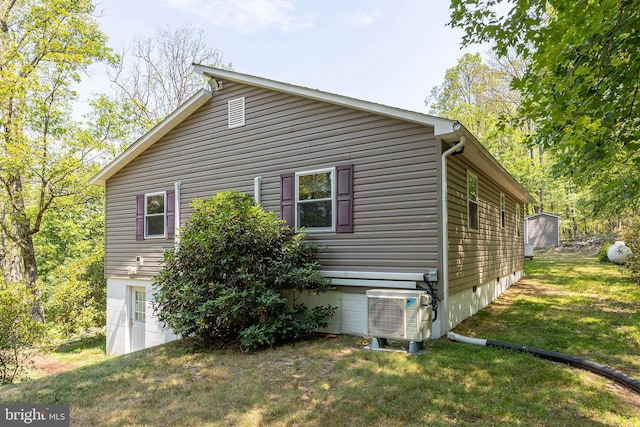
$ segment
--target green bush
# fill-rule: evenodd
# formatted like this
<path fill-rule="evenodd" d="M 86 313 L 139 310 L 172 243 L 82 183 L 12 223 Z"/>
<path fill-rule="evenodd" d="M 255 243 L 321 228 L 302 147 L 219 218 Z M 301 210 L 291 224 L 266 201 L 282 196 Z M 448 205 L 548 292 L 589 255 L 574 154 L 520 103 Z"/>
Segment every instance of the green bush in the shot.
<path fill-rule="evenodd" d="M 599 250 L 597 254 L 597 256 L 600 262 L 610 262 L 608 256 L 608 250 L 610 246 L 614 244 L 614 240 L 610 240 L 610 239 L 605 240 L 603 239 L 600 245 Z"/>
<path fill-rule="evenodd" d="M 33 321 L 31 317 L 31 298 L 24 285 L 7 286 L 0 280 L 0 384 L 10 383 L 23 373 L 30 360 L 30 352 L 37 340 L 42 337 L 43 325 L 39 322 Z"/>
<path fill-rule="evenodd" d="M 636 219 L 625 231 L 621 239 L 625 242 L 626 246 L 630 248 L 632 252 L 632 257 L 624 264 L 627 268 L 627 272 L 630 278 L 640 285 L 640 219 Z"/>
<path fill-rule="evenodd" d="M 290 230 L 274 213 L 265 211 L 245 194 L 229 191 L 204 200 L 197 199 L 192 202 L 193 211 L 180 236 L 179 249 L 165 252 L 163 268 L 154 280 L 155 297 L 154 308 L 160 319 L 180 336 L 197 338 L 206 346 L 235 343 L 247 348 L 259 348 L 302 338 L 327 325 L 334 308 L 329 306 L 320 306 L 310 310 L 296 302 L 300 292 L 326 292 L 330 283 L 319 273 L 317 260 L 318 248 L 304 240 L 304 234 L 291 235 Z"/>
<path fill-rule="evenodd" d="M 66 336 L 70 336 L 76 333 L 92 328 L 105 326 L 106 306 L 106 283 L 103 272 L 104 264 L 102 247 L 98 247 L 93 253 L 77 259 L 70 260 L 56 268 L 51 275 L 51 291 L 44 308 L 47 315 L 47 323 Z"/>

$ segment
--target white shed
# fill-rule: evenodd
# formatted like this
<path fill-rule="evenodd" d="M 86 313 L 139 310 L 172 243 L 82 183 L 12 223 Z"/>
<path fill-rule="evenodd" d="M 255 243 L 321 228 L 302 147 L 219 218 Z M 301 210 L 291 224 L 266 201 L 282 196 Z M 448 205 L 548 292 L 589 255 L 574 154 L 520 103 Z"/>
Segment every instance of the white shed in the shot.
<path fill-rule="evenodd" d="M 525 243 L 531 244 L 536 248 L 555 246 L 560 246 L 560 228 L 559 224 L 560 216 L 544 212 L 525 216 Z"/>

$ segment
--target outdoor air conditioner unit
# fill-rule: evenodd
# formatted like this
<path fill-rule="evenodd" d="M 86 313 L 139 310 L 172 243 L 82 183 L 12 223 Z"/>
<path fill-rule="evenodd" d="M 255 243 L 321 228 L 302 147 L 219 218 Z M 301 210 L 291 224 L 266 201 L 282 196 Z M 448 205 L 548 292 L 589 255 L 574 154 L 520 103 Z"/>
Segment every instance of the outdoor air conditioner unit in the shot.
<path fill-rule="evenodd" d="M 426 291 L 416 290 L 397 290 L 375 289 L 366 291 L 368 302 L 368 333 L 369 337 L 412 341 L 417 342 L 423 341 L 431 336 L 432 309 L 431 302 L 431 297 Z"/>

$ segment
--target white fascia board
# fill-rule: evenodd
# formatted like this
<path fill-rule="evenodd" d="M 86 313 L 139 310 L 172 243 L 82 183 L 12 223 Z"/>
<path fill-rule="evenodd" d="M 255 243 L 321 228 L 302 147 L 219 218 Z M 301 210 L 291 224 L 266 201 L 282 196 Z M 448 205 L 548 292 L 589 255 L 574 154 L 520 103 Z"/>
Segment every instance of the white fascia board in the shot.
<path fill-rule="evenodd" d="M 112 161 L 93 177 L 89 181 L 91 185 L 104 186 L 107 180 L 152 145 L 182 122 L 211 98 L 213 94 L 205 89 L 201 89 L 148 132 L 140 138 Z"/>
<path fill-rule="evenodd" d="M 435 135 L 447 134 L 456 130 L 457 122 L 447 119 L 412 111 L 397 108 L 322 91 L 259 77 L 197 64 L 193 64 L 195 71 L 207 77 L 227 80 L 282 92 L 322 101 L 359 110 L 378 114 L 411 122 L 434 127 Z"/>
<path fill-rule="evenodd" d="M 538 213 L 533 214 L 523 217 L 526 219 L 534 218 L 540 216 L 547 216 L 554 217 L 559 219 L 563 218 L 559 215 L 557 215 L 545 212 L 540 212 Z"/>

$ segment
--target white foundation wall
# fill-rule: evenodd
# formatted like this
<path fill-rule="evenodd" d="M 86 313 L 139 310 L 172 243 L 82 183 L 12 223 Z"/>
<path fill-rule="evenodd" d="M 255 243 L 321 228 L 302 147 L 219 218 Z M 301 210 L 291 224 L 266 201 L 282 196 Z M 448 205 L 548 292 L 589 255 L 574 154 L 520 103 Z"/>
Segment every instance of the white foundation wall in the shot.
<path fill-rule="evenodd" d="M 475 290 L 469 289 L 449 296 L 449 308 L 448 312 L 449 326 L 449 330 L 453 329 L 454 327 L 467 318 L 473 315 L 496 299 L 507 289 L 522 278 L 523 272 L 519 271 L 503 277 L 498 280 L 494 280 L 477 286 Z M 442 336 L 439 332 L 437 336 Z M 438 324 L 438 333 L 440 327 Z"/>
<path fill-rule="evenodd" d="M 321 332 L 339 334 L 366 335 L 367 331 L 367 296 L 363 293 L 348 293 L 337 290 L 333 290 L 322 294 L 310 294 L 304 293 L 297 298 L 296 303 L 303 303 L 309 308 L 321 305 L 330 305 L 337 308 L 327 328 L 321 329 Z"/>
<path fill-rule="evenodd" d="M 147 296 L 145 342 L 145 348 L 163 344 L 178 338 L 159 322 L 151 307 L 152 291 L 151 281 L 127 279 L 108 279 L 107 284 L 107 354 L 125 354 L 131 352 L 131 343 L 129 310 L 132 287 L 145 287 Z M 337 308 L 327 328 L 323 328 L 321 332 L 367 336 L 368 306 L 366 289 L 346 292 L 339 288 L 322 294 L 303 293 L 296 299 L 296 303 L 303 303 L 310 308 L 320 305 L 330 305 Z M 475 290 L 470 289 L 449 296 L 448 324 L 450 330 L 464 320 L 485 307 L 521 278 L 523 273 L 519 272 L 477 286 Z M 431 339 L 442 337 L 442 318 L 433 321 Z M 438 317 L 443 311 L 438 310 Z"/>
<path fill-rule="evenodd" d="M 338 288 L 321 295 L 303 294 L 298 298 L 298 302 L 303 302 L 309 308 L 319 305 L 330 305 L 338 307 L 328 327 L 321 332 L 367 336 L 368 304 L 365 289 L 360 293 L 344 292 Z M 519 271 L 496 280 L 477 286 L 475 290 L 471 289 L 449 296 L 449 308 L 447 316 L 449 320 L 449 330 L 491 303 L 513 284 L 521 279 L 523 272 Z M 438 309 L 438 317 L 432 324 L 431 339 L 439 338 L 443 336 L 441 313 L 442 309 Z"/>
<path fill-rule="evenodd" d="M 176 335 L 166 328 L 157 318 L 151 304 L 153 297 L 152 281 L 147 280 L 125 279 L 107 279 L 106 333 L 106 351 L 110 356 L 131 353 L 131 323 L 130 312 L 132 288 L 144 288 L 146 292 L 144 348 L 160 345 L 177 339 Z"/>

